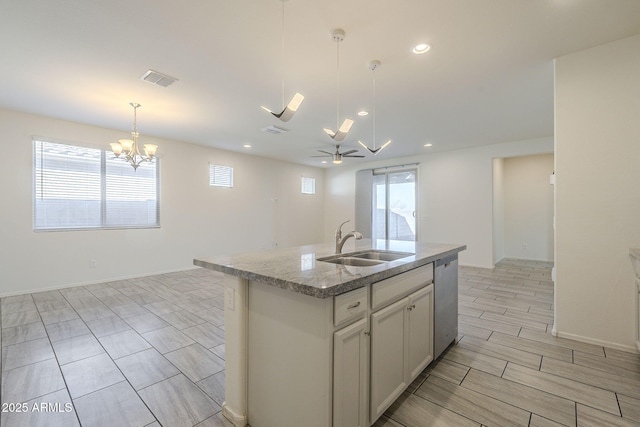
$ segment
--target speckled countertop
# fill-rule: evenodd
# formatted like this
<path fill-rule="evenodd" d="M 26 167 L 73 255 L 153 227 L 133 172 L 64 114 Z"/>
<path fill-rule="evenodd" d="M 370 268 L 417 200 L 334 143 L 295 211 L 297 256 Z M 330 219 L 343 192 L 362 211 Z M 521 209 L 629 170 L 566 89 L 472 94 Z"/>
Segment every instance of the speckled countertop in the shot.
<path fill-rule="evenodd" d="M 360 267 L 335 264 L 316 260 L 320 258 L 333 255 L 335 247 L 333 243 L 303 246 L 248 253 L 194 259 L 195 265 L 217 271 L 319 298 L 326 298 L 347 292 L 427 264 L 438 259 L 452 255 L 466 249 L 467 245 L 376 240 L 365 239 L 357 241 L 351 239 L 343 248 L 343 254 L 371 249 L 407 252 L 414 254 L 394 261 L 382 263 L 374 266 Z"/>

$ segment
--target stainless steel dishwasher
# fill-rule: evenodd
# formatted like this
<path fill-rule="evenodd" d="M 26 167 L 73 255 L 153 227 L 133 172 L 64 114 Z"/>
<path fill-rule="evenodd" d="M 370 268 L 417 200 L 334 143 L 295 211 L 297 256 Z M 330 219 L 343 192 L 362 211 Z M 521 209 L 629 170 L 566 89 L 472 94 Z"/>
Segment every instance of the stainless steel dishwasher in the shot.
<path fill-rule="evenodd" d="M 441 355 L 444 350 L 452 343 L 455 342 L 458 332 L 458 254 L 454 255 L 435 261 L 434 283 L 434 359 Z"/>

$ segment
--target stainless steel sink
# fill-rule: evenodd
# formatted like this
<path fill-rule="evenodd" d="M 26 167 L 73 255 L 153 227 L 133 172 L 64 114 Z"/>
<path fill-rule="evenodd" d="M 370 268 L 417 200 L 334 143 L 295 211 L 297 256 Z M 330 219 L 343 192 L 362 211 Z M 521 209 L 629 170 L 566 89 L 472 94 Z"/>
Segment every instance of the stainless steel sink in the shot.
<path fill-rule="evenodd" d="M 345 254 L 352 257 L 365 259 L 385 261 L 386 262 L 394 261 L 399 259 L 414 255 L 413 253 L 401 252 L 388 251 L 380 250 L 368 250 L 370 251 L 349 254 Z"/>
<path fill-rule="evenodd" d="M 362 267 L 373 266 L 415 255 L 412 253 L 377 250 L 368 250 L 351 253 L 335 255 L 316 259 L 319 261 L 343 265 L 356 266 Z"/>
<path fill-rule="evenodd" d="M 339 255 L 335 256 L 323 258 L 319 258 L 316 260 L 326 262 L 343 265 L 356 266 L 362 267 L 373 266 L 381 264 L 386 261 L 382 261 L 360 258 L 350 257 Z"/>

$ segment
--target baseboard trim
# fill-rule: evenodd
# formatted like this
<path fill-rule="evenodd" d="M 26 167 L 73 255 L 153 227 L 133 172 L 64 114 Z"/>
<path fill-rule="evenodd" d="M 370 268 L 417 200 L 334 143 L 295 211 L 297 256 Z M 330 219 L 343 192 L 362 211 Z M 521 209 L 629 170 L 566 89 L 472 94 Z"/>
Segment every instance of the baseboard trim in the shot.
<path fill-rule="evenodd" d="M 493 269 L 496 267 L 493 265 L 482 265 L 468 264 L 464 263 L 466 264 L 459 264 L 459 267 L 482 268 L 483 269 Z"/>
<path fill-rule="evenodd" d="M 222 408 L 222 412 L 223 416 L 229 420 L 234 426 L 239 427 L 247 427 L 247 417 L 237 414 L 225 404 L 227 402 L 223 402 Z"/>
<path fill-rule="evenodd" d="M 501 260 L 509 259 L 518 260 L 529 261 L 546 262 L 553 263 L 554 261 L 552 258 L 551 260 L 545 259 L 541 259 L 526 257 L 504 256 Z"/>
<path fill-rule="evenodd" d="M 0 293 L 0 298 L 11 296 L 28 294 L 63 289 L 74 287 L 91 285 L 96 284 L 125 280 L 172 273 L 195 270 L 201 268 L 196 266 L 167 270 L 142 274 L 138 274 L 98 280 L 88 281 L 42 288 L 27 289 L 14 292 Z"/>
<path fill-rule="evenodd" d="M 583 342 L 589 344 L 606 347 L 627 352 L 634 354 L 640 353 L 636 347 L 607 341 L 595 339 L 574 334 L 558 331 L 556 331 L 557 337 L 569 339 L 576 341 Z"/>

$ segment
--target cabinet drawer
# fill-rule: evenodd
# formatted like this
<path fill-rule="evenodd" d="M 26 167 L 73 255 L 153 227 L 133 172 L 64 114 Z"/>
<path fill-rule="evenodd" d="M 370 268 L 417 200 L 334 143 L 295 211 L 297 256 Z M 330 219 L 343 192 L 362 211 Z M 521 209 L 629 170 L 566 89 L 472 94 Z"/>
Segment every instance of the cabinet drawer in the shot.
<path fill-rule="evenodd" d="M 341 295 L 336 296 L 334 300 L 334 324 L 338 325 L 348 320 L 354 319 L 362 315 L 367 309 L 367 287 L 363 287 Z"/>
<path fill-rule="evenodd" d="M 410 271 L 397 275 L 376 283 L 372 284 L 372 309 L 374 310 L 400 299 L 414 291 L 433 282 L 433 263 L 431 263 Z"/>

